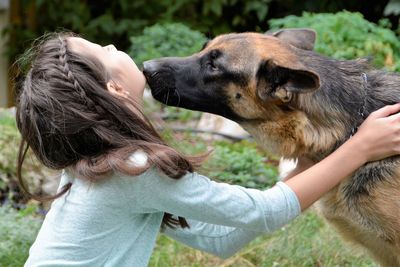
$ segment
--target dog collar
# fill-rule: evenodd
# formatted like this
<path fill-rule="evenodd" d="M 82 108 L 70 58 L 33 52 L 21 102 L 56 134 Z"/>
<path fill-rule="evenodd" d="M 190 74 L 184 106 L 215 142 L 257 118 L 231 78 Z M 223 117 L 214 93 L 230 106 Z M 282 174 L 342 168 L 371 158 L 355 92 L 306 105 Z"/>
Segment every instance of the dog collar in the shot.
<path fill-rule="evenodd" d="M 360 120 L 360 123 L 357 124 L 357 126 L 353 127 L 351 131 L 350 137 L 352 137 L 358 130 L 362 122 L 366 119 L 365 114 L 367 99 L 367 90 L 368 78 L 366 73 L 362 73 L 363 84 L 364 94 L 363 100 L 363 104 L 360 108 L 357 113 Z"/>

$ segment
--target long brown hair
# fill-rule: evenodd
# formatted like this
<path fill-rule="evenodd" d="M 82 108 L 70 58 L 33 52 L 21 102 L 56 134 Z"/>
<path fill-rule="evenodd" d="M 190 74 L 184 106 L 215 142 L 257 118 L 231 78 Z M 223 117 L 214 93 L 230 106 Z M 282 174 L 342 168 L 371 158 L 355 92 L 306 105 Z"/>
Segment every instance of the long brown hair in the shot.
<path fill-rule="evenodd" d="M 28 149 L 32 150 L 41 163 L 50 168 L 58 170 L 66 168 L 70 169 L 77 177 L 94 181 L 105 178 L 115 171 L 130 175 L 139 175 L 153 165 L 171 178 L 178 179 L 188 172 L 193 172 L 194 167 L 199 166 L 204 157 L 191 157 L 185 156 L 167 145 L 142 113 L 137 104 L 132 100 L 116 96 L 108 92 L 106 84 L 111 78 L 102 63 L 96 58 L 75 53 L 68 49 L 68 38 L 70 34 L 56 33 L 47 36 L 35 44 L 23 58 L 23 62 L 30 62 L 30 66 L 25 78 L 17 87 L 19 94 L 17 101 L 17 125 L 22 137 L 18 156 L 17 173 L 21 189 L 32 198 L 43 200 L 55 199 L 69 190 L 72 184 L 68 182 L 55 196 L 41 197 L 30 194 L 21 176 L 21 170 Z M 133 167 L 127 160 L 131 154 L 140 149 L 148 155 L 147 165 Z M 187 221 L 181 217 L 176 218 L 165 212 L 162 225 L 187 227 Z"/>

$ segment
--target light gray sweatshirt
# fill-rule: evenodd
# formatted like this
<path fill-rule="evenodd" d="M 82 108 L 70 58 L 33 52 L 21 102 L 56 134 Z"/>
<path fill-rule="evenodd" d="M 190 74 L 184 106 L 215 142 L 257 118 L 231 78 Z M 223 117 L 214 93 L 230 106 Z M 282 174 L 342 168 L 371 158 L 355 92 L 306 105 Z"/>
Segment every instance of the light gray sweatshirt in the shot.
<path fill-rule="evenodd" d="M 75 178 L 63 171 L 60 187 L 71 180 L 72 184 L 70 191 L 54 201 L 43 223 L 36 240 L 32 246 L 25 266 L 119 266 L 147 266 L 159 232 L 164 212 L 185 217 L 191 228 L 165 229 L 165 234 L 190 246 L 216 255 L 223 258 L 229 257 L 253 239 L 263 233 L 274 231 L 294 219 L 300 212 L 300 205 L 294 192 L 284 183 L 278 182 L 273 188 L 263 191 L 212 181 L 208 178 L 196 173 L 190 173 L 177 180 L 168 177 L 153 168 L 151 168 L 143 174 L 135 177 L 118 174 L 99 182 L 91 182 Z M 131 157 L 132 163 L 143 164 L 146 160 L 146 156 L 138 152 Z"/>

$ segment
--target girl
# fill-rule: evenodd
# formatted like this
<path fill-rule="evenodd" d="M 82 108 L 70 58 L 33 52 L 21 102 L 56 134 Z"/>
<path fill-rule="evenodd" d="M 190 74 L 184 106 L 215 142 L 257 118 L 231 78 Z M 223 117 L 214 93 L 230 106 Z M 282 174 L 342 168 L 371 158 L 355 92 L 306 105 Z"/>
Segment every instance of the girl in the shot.
<path fill-rule="evenodd" d="M 103 47 L 81 38 L 65 34 L 54 34 L 33 48 L 30 68 L 19 90 L 17 121 L 22 138 L 18 162 L 19 177 L 22 187 L 21 170 L 27 150 L 30 148 L 44 165 L 50 168 L 63 170 L 60 186 L 35 242 L 30 249 L 30 254 L 25 266 L 147 266 L 160 226 L 164 226 L 164 233 L 188 245 L 227 258 L 261 233 L 274 231 L 292 220 L 324 194 L 366 162 L 379 159 L 400 153 L 400 115 L 389 115 L 400 111 L 400 105 L 389 106 L 371 114 L 356 134 L 335 152 L 323 161 L 308 169 L 308 164 L 301 166 L 305 171 L 284 182 L 278 182 L 273 188 L 263 191 L 215 182 L 193 171 L 202 161 L 202 157 L 187 157 L 165 144 L 141 111 L 141 103 L 145 82 L 145 78 L 128 55 L 118 50 L 112 45 Z"/>

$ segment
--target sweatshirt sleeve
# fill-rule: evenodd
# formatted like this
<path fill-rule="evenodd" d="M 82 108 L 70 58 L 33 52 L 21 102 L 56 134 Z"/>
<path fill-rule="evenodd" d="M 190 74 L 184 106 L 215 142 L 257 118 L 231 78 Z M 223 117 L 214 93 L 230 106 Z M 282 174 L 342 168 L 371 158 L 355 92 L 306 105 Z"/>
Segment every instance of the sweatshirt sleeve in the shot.
<path fill-rule="evenodd" d="M 286 184 L 279 182 L 273 187 L 264 191 L 254 189 L 250 189 L 235 185 L 215 182 L 204 176 L 196 173 L 190 173 L 179 179 L 171 179 L 155 169 L 147 170 L 145 175 L 139 176 L 133 184 L 134 189 L 131 193 L 135 195 L 135 205 L 140 205 L 143 212 L 156 211 L 168 212 L 174 215 L 210 224 L 220 225 L 258 232 L 269 232 L 274 231 L 295 218 L 300 212 L 300 206 L 296 195 Z"/>
<path fill-rule="evenodd" d="M 206 223 L 188 219 L 189 228 L 174 228 L 174 229 L 166 227 L 163 232 L 166 235 L 193 248 L 207 252 L 224 259 L 228 258 L 241 249 L 251 241 L 262 234 L 262 233 L 245 229 L 213 224 Z"/>

